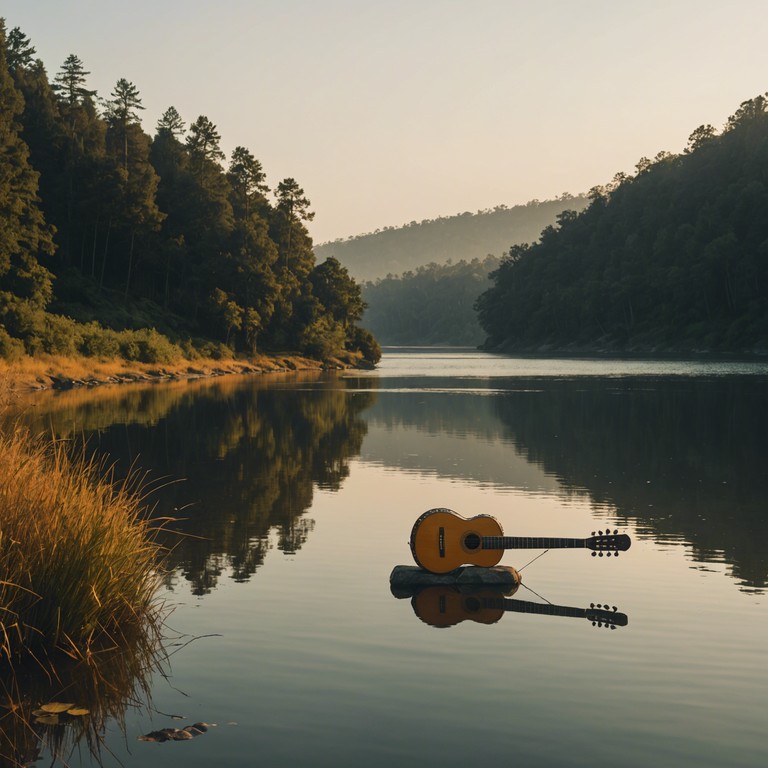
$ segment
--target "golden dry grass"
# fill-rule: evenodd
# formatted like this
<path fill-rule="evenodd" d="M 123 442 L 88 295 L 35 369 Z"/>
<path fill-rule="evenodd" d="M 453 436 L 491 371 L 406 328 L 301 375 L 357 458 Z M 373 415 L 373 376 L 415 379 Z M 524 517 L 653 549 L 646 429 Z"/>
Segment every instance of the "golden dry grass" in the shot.
<path fill-rule="evenodd" d="M 120 646 L 125 639 L 148 631 L 159 636 L 163 612 L 156 597 L 161 578 L 161 554 L 148 521 L 143 517 L 144 501 L 137 478 L 114 485 L 103 467 L 81 456 L 72 458 L 65 445 L 33 437 L 21 426 L 7 425 L 0 436 L 0 661 L 13 662 L 27 655 L 58 651 L 81 659 L 108 646 Z"/>
<path fill-rule="evenodd" d="M 214 359 L 206 358 L 191 360 L 182 359 L 171 364 L 153 364 L 117 359 L 100 359 L 89 357 L 67 357 L 42 354 L 12 362 L 0 359 L 0 378 L 6 382 L 6 388 L 20 392 L 51 387 L 56 380 L 80 382 L 90 385 L 131 380 L 148 380 L 160 378 L 184 378 L 194 376 L 208 376 L 216 374 L 264 373 L 285 370 L 317 370 L 323 366 L 320 362 L 298 355 L 260 355 L 247 359 Z M 340 366 L 354 365 L 355 361 L 351 354 L 348 359 L 336 362 Z"/>

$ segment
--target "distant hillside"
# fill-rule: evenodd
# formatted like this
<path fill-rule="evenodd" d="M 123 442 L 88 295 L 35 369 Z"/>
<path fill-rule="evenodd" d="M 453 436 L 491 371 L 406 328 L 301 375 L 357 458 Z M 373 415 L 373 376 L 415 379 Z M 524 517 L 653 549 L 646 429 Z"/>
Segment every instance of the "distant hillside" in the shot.
<path fill-rule="evenodd" d="M 485 338 L 474 309 L 475 300 L 490 284 L 489 274 L 499 266 L 499 258 L 488 256 L 483 259 L 464 260 L 450 265 L 431 264 L 397 277 L 390 277 L 364 284 L 362 296 L 368 307 L 363 317 L 366 328 L 371 331 L 382 345 L 432 345 L 479 346 Z"/>
<path fill-rule="evenodd" d="M 582 211 L 590 201 L 585 197 L 565 194 L 558 199 L 541 202 L 537 200 L 509 208 L 503 205 L 473 214 L 468 212 L 433 220 L 415 221 L 401 227 L 387 227 L 382 230 L 315 246 L 314 250 L 318 262 L 334 255 L 354 278 L 360 281 L 373 280 L 399 274 L 430 264 L 443 264 L 462 260 L 483 259 L 488 255 L 502 256 L 512 245 L 537 241 L 543 228 L 555 223 L 557 215 L 565 210 Z"/>
<path fill-rule="evenodd" d="M 686 150 L 677 156 L 663 151 L 652 160 L 640 159 L 634 177 L 619 173 L 608 187 L 591 189 L 589 207 L 579 214 L 561 214 L 556 225 L 543 230 L 539 243 L 526 247 L 514 246 L 493 275 L 493 286 L 478 299 L 479 320 L 488 335 L 486 347 L 504 350 L 557 349 L 604 349 L 638 351 L 669 351 L 768 352 L 768 98 L 762 95 L 742 103 L 720 133 L 710 125 L 702 125 L 692 132 Z"/>

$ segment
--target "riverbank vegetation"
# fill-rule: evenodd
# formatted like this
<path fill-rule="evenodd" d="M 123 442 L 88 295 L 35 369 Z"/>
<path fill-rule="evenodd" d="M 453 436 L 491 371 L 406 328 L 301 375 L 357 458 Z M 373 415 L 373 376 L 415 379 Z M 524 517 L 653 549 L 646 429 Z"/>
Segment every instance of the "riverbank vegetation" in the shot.
<path fill-rule="evenodd" d="M 296 180 L 287 177 L 270 190 L 261 164 L 249 149 L 238 145 L 226 159 L 215 124 L 203 114 L 187 125 L 172 105 L 160 117 L 151 136 L 144 132 L 140 119 L 144 107 L 138 87 L 123 77 L 109 95 L 102 98 L 88 87 L 88 69 L 75 54 L 69 55 L 51 79 L 31 42 L 18 27 L 7 32 L 0 22 L 0 357 L 11 359 L 43 353 L 157 363 L 289 350 L 320 359 L 353 353 L 374 364 L 381 353 L 373 336 L 358 326 L 364 308 L 359 287 L 335 258 L 317 264 L 306 224 L 313 216 L 308 198 Z"/>
<path fill-rule="evenodd" d="M 768 353 L 768 179 L 765 172 L 768 155 L 768 100 L 762 95 L 743 102 L 719 133 L 711 124 L 696 128 L 682 154 L 659 152 L 653 160 L 641 158 L 633 174 L 618 173 L 609 185 L 591 189 L 589 206 L 582 212 L 565 211 L 559 215 L 556 225 L 545 228 L 535 245 L 514 245 L 492 276 L 493 284 L 477 301 L 480 322 L 487 335 L 486 348 L 511 351 L 576 350 Z"/>

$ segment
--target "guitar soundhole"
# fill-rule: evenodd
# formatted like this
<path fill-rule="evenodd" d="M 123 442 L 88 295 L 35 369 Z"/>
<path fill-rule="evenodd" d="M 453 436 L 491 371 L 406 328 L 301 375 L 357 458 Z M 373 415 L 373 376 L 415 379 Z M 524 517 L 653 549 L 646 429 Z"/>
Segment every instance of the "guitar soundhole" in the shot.
<path fill-rule="evenodd" d="M 465 601 L 465 607 L 467 612 L 472 613 L 478 612 L 481 608 L 481 604 L 478 598 L 474 597 L 468 597 Z"/>
<path fill-rule="evenodd" d="M 476 550 L 480 548 L 481 544 L 481 539 L 479 535 L 475 533 L 468 533 L 464 539 L 464 545 L 467 550 Z"/>

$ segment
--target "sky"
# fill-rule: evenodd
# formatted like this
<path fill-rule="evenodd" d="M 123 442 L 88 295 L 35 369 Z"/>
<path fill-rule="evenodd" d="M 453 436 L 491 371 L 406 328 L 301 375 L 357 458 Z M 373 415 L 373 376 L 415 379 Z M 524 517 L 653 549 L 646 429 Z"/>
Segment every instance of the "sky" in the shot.
<path fill-rule="evenodd" d="M 632 173 L 640 157 L 682 151 L 692 130 L 707 122 L 720 129 L 743 101 L 768 91 L 768 2 L 761 0 L 337 0 L 2 0 L 0 11 L 8 29 L 18 26 L 31 39 L 52 80 L 68 54 L 77 54 L 90 72 L 88 86 L 107 98 L 120 77 L 136 84 L 142 99 L 144 129 L 152 135 L 159 116 L 173 104 L 188 124 L 204 114 L 217 126 L 227 156 L 237 146 L 246 146 L 262 163 L 271 187 L 291 176 L 303 187 L 316 217 L 307 225 L 316 243 L 453 214 L 586 192 L 621 172 Z"/>

